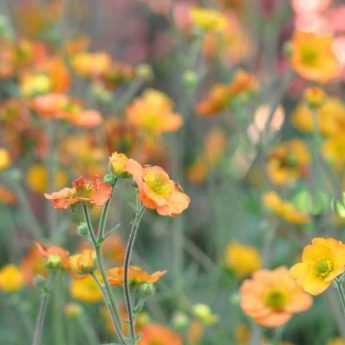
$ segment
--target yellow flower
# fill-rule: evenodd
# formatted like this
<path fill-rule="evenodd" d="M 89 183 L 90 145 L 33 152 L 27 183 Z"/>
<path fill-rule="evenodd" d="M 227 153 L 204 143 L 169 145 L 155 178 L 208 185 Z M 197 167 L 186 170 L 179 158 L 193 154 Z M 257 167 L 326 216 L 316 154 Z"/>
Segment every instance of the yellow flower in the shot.
<path fill-rule="evenodd" d="M 345 339 L 343 338 L 339 338 L 341 337 L 330 340 L 327 344 L 328 345 L 345 345 Z"/>
<path fill-rule="evenodd" d="M 345 269 L 345 245 L 341 242 L 332 238 L 314 238 L 311 243 L 304 248 L 302 256 L 302 261 L 294 265 L 290 270 L 291 274 L 303 288 L 307 292 L 313 295 L 318 295 L 325 291 L 332 283 L 335 278 L 343 273 Z"/>
<path fill-rule="evenodd" d="M 110 159 L 110 163 L 112 168 L 113 173 L 117 176 L 120 176 L 128 174 L 126 169 L 129 159 L 126 155 L 122 153 L 115 152 L 111 155 Z"/>
<path fill-rule="evenodd" d="M 322 149 L 322 151 L 327 160 L 331 162 L 335 167 L 341 169 L 344 167 L 345 163 L 345 138 L 343 133 L 340 132 L 327 139 L 327 141 L 323 144 Z"/>
<path fill-rule="evenodd" d="M 83 302 L 90 303 L 96 303 L 102 300 L 102 293 L 100 289 L 95 281 L 92 277 L 93 276 L 84 276 L 86 277 L 75 279 L 73 279 L 73 280 L 70 287 L 70 292 L 73 298 L 74 298 Z"/>
<path fill-rule="evenodd" d="M 42 164 L 33 164 L 28 170 L 26 176 L 26 181 L 29 187 L 34 191 L 38 193 L 43 193 L 47 191 L 48 187 L 48 172 L 46 167 Z M 59 170 L 54 177 L 54 187 L 58 189 L 63 187 L 67 182 L 67 177 L 63 171 Z"/>
<path fill-rule="evenodd" d="M 309 151 L 303 141 L 295 139 L 283 143 L 279 145 L 270 152 L 267 164 L 267 173 L 272 182 L 277 185 L 285 185 L 292 183 L 308 174 L 310 159 Z"/>
<path fill-rule="evenodd" d="M 18 268 L 18 267 L 12 264 L 11 264 L 4 266 L 0 271 L 0 290 L 2 290 L 6 292 L 14 292 L 20 290 L 24 285 L 24 278 L 22 273 Z"/>
<path fill-rule="evenodd" d="M 339 75 L 341 66 L 333 49 L 333 38 L 330 36 L 307 32 L 296 32 L 291 43 L 292 43 L 291 62 L 292 66 L 303 78 L 324 83 L 329 81 Z"/>
<path fill-rule="evenodd" d="M 11 160 L 8 151 L 5 149 L 0 148 L 0 171 L 6 170 L 11 164 Z"/>
<path fill-rule="evenodd" d="M 258 270 L 262 267 L 262 259 L 259 253 L 255 247 L 235 242 L 232 242 L 227 245 L 225 252 L 225 265 L 229 268 L 234 271 L 239 278 L 243 278 L 248 276 Z"/>
<path fill-rule="evenodd" d="M 29 74 L 24 76 L 21 82 L 20 87 L 21 93 L 23 96 L 30 97 L 39 95 L 47 93 L 51 90 L 52 86 L 51 80 L 50 80 L 49 76 L 43 73 L 40 73 L 36 74 Z"/>
<path fill-rule="evenodd" d="M 310 87 L 305 90 L 304 94 L 304 98 L 309 107 L 313 109 L 318 109 L 325 101 L 327 96 L 326 94 L 321 88 L 317 87 Z"/>
<path fill-rule="evenodd" d="M 64 310 L 65 315 L 70 318 L 76 318 L 81 315 L 82 311 L 82 307 L 79 304 L 75 303 L 69 303 L 65 305 Z"/>
<path fill-rule="evenodd" d="M 320 131 L 322 135 L 329 136 L 345 128 L 345 104 L 337 98 L 331 97 L 327 97 L 323 102 L 318 109 L 316 113 L 317 123 L 319 125 Z M 311 109 L 304 103 L 299 104 L 292 116 L 292 122 L 295 127 L 304 132 L 311 132 L 314 130 L 314 126 L 313 115 Z"/>
<path fill-rule="evenodd" d="M 205 325 L 211 325 L 217 322 L 218 322 L 218 316 L 213 313 L 208 305 L 204 304 L 195 304 L 197 305 L 193 305 L 192 311 L 194 315 L 195 316 Z"/>
<path fill-rule="evenodd" d="M 78 254 L 69 257 L 69 266 L 72 272 L 78 274 L 85 274 L 92 273 L 95 269 L 95 262 L 96 256 L 94 251 L 89 249 L 84 249 Z"/>
<path fill-rule="evenodd" d="M 307 224 L 311 222 L 309 215 L 304 213 L 300 211 L 292 204 L 280 198 L 280 196 L 275 192 L 271 191 L 264 194 L 263 197 L 263 202 L 266 208 L 270 210 L 275 214 L 285 221 L 296 224 L 301 225 Z"/>
<path fill-rule="evenodd" d="M 225 29 L 229 20 L 221 13 L 217 11 L 200 7 L 193 7 L 190 14 L 192 22 L 195 27 L 201 30 L 208 31 L 221 31 Z"/>

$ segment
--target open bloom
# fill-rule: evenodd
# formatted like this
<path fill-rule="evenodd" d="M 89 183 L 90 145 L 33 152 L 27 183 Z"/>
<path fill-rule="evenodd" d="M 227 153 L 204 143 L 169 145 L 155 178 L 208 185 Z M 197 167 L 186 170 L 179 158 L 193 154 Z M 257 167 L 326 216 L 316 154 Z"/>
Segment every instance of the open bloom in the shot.
<path fill-rule="evenodd" d="M 291 63 L 293 68 L 304 78 L 310 80 L 321 82 L 327 82 L 339 76 L 341 70 L 341 66 L 338 60 L 333 47 L 333 40 L 331 36 L 307 32 L 296 32 L 292 40 L 292 44 Z"/>
<path fill-rule="evenodd" d="M 294 182 L 300 178 L 305 176 L 308 174 L 310 162 L 310 155 L 308 149 L 302 140 L 294 139 L 283 143 L 274 148 L 269 155 L 267 165 L 267 173 L 272 182 L 277 185 L 286 185 Z"/>
<path fill-rule="evenodd" d="M 88 303 L 96 303 L 102 301 L 102 292 L 96 282 L 91 275 L 89 275 L 79 278 L 73 279 L 71 283 L 70 290 L 72 297 L 80 301 Z"/>
<path fill-rule="evenodd" d="M 227 245 L 224 259 L 226 267 L 234 271 L 236 275 L 240 278 L 246 277 L 250 275 L 261 268 L 262 264 L 262 259 L 259 253 L 255 247 L 235 242 L 232 242 Z"/>
<path fill-rule="evenodd" d="M 159 345 L 182 345 L 182 340 L 179 335 L 168 328 L 162 325 L 153 323 L 149 323 L 141 329 L 141 338 L 137 345 L 150 345 L 154 344 Z"/>
<path fill-rule="evenodd" d="M 158 271 L 152 274 L 147 273 L 141 268 L 137 266 L 129 266 L 129 281 L 134 284 L 140 284 L 147 283 L 152 284 L 156 282 L 163 276 L 166 274 L 166 271 Z M 123 267 L 116 267 L 108 270 L 108 277 L 110 284 L 115 285 L 121 286 L 123 284 L 124 272 Z"/>
<path fill-rule="evenodd" d="M 190 197 L 184 193 L 179 185 L 171 179 L 163 169 L 157 166 L 141 166 L 137 163 L 132 162 L 130 173 L 137 184 L 139 191 L 139 196 L 141 201 L 145 207 L 156 210 L 158 214 L 165 216 L 175 216 L 183 212 L 190 205 Z"/>
<path fill-rule="evenodd" d="M 226 27 L 229 19 L 220 12 L 211 9 L 199 7 L 193 7 L 190 12 L 190 18 L 192 23 L 197 29 L 207 31 L 217 31 L 224 30 Z"/>
<path fill-rule="evenodd" d="M 7 150 L 5 149 L 0 148 L 0 171 L 2 171 L 6 169 L 11 165 L 11 161 L 10 156 Z"/>
<path fill-rule="evenodd" d="M 312 305 L 312 298 L 304 292 L 291 276 L 287 268 L 280 267 L 271 271 L 267 270 L 262 270 L 255 273 L 252 279 L 245 281 L 241 287 L 241 307 L 245 314 L 253 318 L 259 324 L 266 327 L 278 327 L 284 325 L 291 318 L 293 314 L 305 311 Z"/>
<path fill-rule="evenodd" d="M 309 224 L 311 220 L 309 215 L 304 213 L 300 211 L 291 203 L 282 199 L 276 192 L 271 191 L 264 194 L 262 199 L 265 207 L 271 211 L 276 215 L 285 221 L 290 223 L 302 225 L 305 224 Z"/>
<path fill-rule="evenodd" d="M 24 278 L 23 274 L 20 269 L 16 266 L 12 264 L 10 264 L 5 266 L 0 269 L 0 290 L 2 290 L 6 292 L 15 292 L 21 289 L 24 285 Z"/>
<path fill-rule="evenodd" d="M 69 257 L 69 264 L 70 270 L 74 273 L 81 275 L 91 273 L 95 270 L 95 265 L 96 255 L 94 251 L 95 250 L 88 249 L 84 249 L 80 253 L 73 255 Z"/>
<path fill-rule="evenodd" d="M 172 132 L 177 130 L 183 125 L 183 118 L 178 114 L 173 112 L 173 104 L 168 96 L 161 92 L 153 89 L 150 89 L 145 91 L 143 95 L 137 98 L 132 102 L 127 109 L 127 118 L 130 124 L 140 129 L 144 130 L 147 134 L 156 135 L 166 132 Z"/>
<path fill-rule="evenodd" d="M 290 270 L 291 274 L 302 287 L 304 290 L 313 295 L 321 294 L 324 291 L 331 285 L 335 278 L 345 271 L 345 245 L 341 242 L 332 238 L 314 238 L 311 243 L 304 248 L 302 257 L 302 261 L 294 265 Z"/>
<path fill-rule="evenodd" d="M 111 197 L 111 192 L 112 190 L 111 185 L 103 182 L 101 178 L 97 176 L 88 178 L 81 176 L 73 181 L 73 188 L 64 188 L 58 192 L 48 193 L 45 194 L 46 199 L 51 200 L 54 208 L 68 208 L 74 204 L 80 202 L 86 202 L 96 206 L 103 206 L 107 200 Z"/>
<path fill-rule="evenodd" d="M 53 268 L 68 269 L 69 265 L 69 252 L 62 248 L 57 246 L 52 246 L 48 247 L 40 243 L 36 243 L 38 249 L 41 256 L 45 259 L 45 263 L 48 268 Z"/>

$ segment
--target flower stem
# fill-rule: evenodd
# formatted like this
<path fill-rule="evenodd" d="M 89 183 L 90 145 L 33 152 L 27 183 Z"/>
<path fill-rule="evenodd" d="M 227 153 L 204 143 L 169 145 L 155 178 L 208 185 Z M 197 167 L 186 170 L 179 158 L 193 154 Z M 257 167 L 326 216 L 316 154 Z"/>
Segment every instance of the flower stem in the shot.
<path fill-rule="evenodd" d="M 339 298 L 341 302 L 342 308 L 345 316 L 345 297 L 343 288 L 341 280 L 341 278 L 336 278 L 335 281 L 335 285 L 338 292 Z"/>
<path fill-rule="evenodd" d="M 140 223 L 144 214 L 144 208 L 138 201 L 135 217 L 132 223 L 124 260 L 124 279 L 123 277 L 124 283 L 124 297 L 128 314 L 128 319 L 131 337 L 133 342 L 133 345 L 136 344 L 135 323 L 132 302 L 130 293 L 129 280 L 129 268 L 134 246 L 136 238 Z"/>
<path fill-rule="evenodd" d="M 89 213 L 87 205 L 83 203 L 82 207 L 85 220 L 87 224 L 89 234 L 95 251 L 97 264 L 99 272 L 101 276 L 103 282 L 101 284 L 95 275 L 93 275 L 101 290 L 104 298 L 105 303 L 111 315 L 112 320 L 116 333 L 116 334 L 123 345 L 127 345 L 126 341 L 121 328 L 121 322 L 118 310 L 112 294 L 110 286 L 107 277 L 102 257 L 101 248 L 101 243 L 96 239 L 93 227 Z"/>
<path fill-rule="evenodd" d="M 53 285 L 53 276 L 55 275 L 50 273 L 48 276 L 48 279 L 46 287 L 44 287 L 42 291 L 39 309 L 38 315 L 37 315 L 35 327 L 33 336 L 32 345 L 40 345 L 41 343 L 43 331 L 44 322 L 46 317 L 46 313 L 50 295 L 51 289 L 51 285 Z"/>

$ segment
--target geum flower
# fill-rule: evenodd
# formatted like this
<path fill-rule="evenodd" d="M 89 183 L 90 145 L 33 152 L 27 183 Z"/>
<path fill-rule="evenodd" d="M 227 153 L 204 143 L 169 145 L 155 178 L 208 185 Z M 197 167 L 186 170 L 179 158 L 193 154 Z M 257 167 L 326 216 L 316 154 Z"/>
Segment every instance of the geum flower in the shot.
<path fill-rule="evenodd" d="M 289 270 L 285 267 L 280 267 L 271 271 L 267 270 L 257 271 L 250 280 L 246 280 L 241 287 L 241 307 L 245 314 L 251 317 L 260 325 L 267 327 L 278 327 L 284 325 L 291 318 L 293 314 L 305 311 L 312 305 L 312 298 L 307 294 L 303 290 L 296 282 L 289 273 Z"/>
<path fill-rule="evenodd" d="M 308 32 L 296 32 L 292 39 L 291 46 L 292 44 L 291 61 L 292 67 L 304 78 L 310 80 L 325 83 L 339 76 L 341 71 L 341 65 L 337 58 L 333 45 L 334 41 L 332 37 L 333 36 Z"/>
<path fill-rule="evenodd" d="M 69 252 L 62 248 L 58 246 L 50 246 L 48 247 L 43 244 L 37 242 L 36 245 L 40 254 L 45 260 L 45 264 L 47 268 L 58 269 L 62 269 L 67 270 L 69 266 Z"/>
<path fill-rule="evenodd" d="M 73 181 L 73 188 L 64 188 L 58 192 L 48 193 L 45 194 L 46 199 L 51 200 L 54 208 L 68 208 L 74 204 L 81 202 L 88 203 L 92 205 L 99 206 L 103 206 L 106 202 L 111 197 L 112 189 L 111 185 L 105 182 L 98 176 L 87 178 L 81 176 Z"/>
<path fill-rule="evenodd" d="M 339 275 L 343 274 L 345 270 L 345 245 L 341 242 L 332 238 L 314 238 L 311 243 L 304 248 L 302 256 L 302 261 L 294 265 L 290 270 L 291 274 L 303 288 L 307 292 L 313 295 L 318 295 L 325 291 Z"/>
<path fill-rule="evenodd" d="M 137 345 L 151 345 L 155 344 L 160 345 L 182 345 L 182 340 L 179 335 L 168 328 L 162 325 L 154 323 L 149 323 L 141 329 L 141 337 Z"/>
<path fill-rule="evenodd" d="M 0 269 L 0 291 L 11 292 L 15 292 L 19 290 L 23 287 L 25 283 L 24 276 L 22 272 L 17 266 L 12 264 L 8 264 Z"/>
<path fill-rule="evenodd" d="M 160 278 L 166 274 L 166 271 L 158 271 L 154 273 L 150 274 L 145 271 L 141 268 L 137 266 L 129 266 L 128 276 L 130 283 L 135 284 L 142 284 L 147 283 L 152 284 L 157 282 Z M 123 285 L 124 279 L 124 267 L 116 267 L 108 270 L 108 279 L 111 285 L 119 286 Z"/>
<path fill-rule="evenodd" d="M 94 250 L 89 249 L 85 249 L 80 252 L 80 253 L 73 255 L 69 257 L 69 263 L 70 271 L 75 274 L 80 275 L 88 274 L 94 272 L 95 268 L 96 255 Z"/>

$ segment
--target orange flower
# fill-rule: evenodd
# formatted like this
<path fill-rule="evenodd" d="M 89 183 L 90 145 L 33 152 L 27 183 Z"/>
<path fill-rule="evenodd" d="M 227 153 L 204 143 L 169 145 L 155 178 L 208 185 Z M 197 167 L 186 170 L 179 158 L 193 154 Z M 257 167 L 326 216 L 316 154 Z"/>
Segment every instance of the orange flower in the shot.
<path fill-rule="evenodd" d="M 124 257 L 125 251 L 125 247 L 123 241 L 119 235 L 115 234 L 112 235 L 106 238 L 103 244 L 103 253 L 104 257 L 110 260 L 112 260 L 118 263 L 122 263 Z"/>
<path fill-rule="evenodd" d="M 129 281 L 134 284 L 140 284 L 147 283 L 152 284 L 156 282 L 163 276 L 166 274 L 166 271 L 158 271 L 152 274 L 147 273 L 141 268 L 137 266 L 129 266 Z M 124 272 L 124 267 L 116 267 L 108 270 L 108 278 L 111 285 L 121 286 L 123 284 Z"/>
<path fill-rule="evenodd" d="M 40 251 L 37 245 L 33 245 L 29 251 L 23 258 L 21 264 L 21 269 L 23 273 L 24 277 L 25 280 L 27 284 L 32 285 L 34 279 L 36 275 L 46 275 L 47 271 L 45 265 L 45 260 L 42 256 Z"/>
<path fill-rule="evenodd" d="M 333 39 L 331 36 L 318 34 L 309 32 L 296 32 L 292 39 L 292 45 L 291 62 L 292 66 L 302 77 L 306 79 L 325 83 L 335 78 L 340 75 L 341 66 L 337 58 L 333 48 Z"/>
<path fill-rule="evenodd" d="M 2 203 L 6 204 L 11 205 L 16 203 L 16 198 L 15 194 L 6 187 L 2 185 L 0 185 L 0 203 Z"/>
<path fill-rule="evenodd" d="M 60 247 L 56 246 L 52 246 L 48 247 L 42 244 L 37 242 L 36 245 L 40 254 L 45 260 L 46 266 L 49 268 L 59 268 L 68 269 L 69 265 L 69 252 Z"/>
<path fill-rule="evenodd" d="M 175 216 L 183 212 L 190 205 L 190 197 L 184 193 L 179 185 L 174 182 L 163 169 L 157 166 L 147 166 L 141 167 L 137 162 L 133 161 L 129 172 L 133 177 L 138 186 L 140 199 L 145 207 L 156 210 L 158 214 L 165 216 Z"/>
<path fill-rule="evenodd" d="M 241 287 L 241 307 L 245 314 L 253 318 L 259 324 L 266 327 L 278 327 L 284 325 L 291 318 L 293 314 L 305 311 L 312 305 L 312 298 L 301 289 L 290 275 L 287 267 L 281 267 L 271 271 L 267 270 L 262 270 L 255 273 L 252 279 L 245 281 Z"/>
<path fill-rule="evenodd" d="M 45 193 L 45 198 L 52 201 L 54 208 L 61 208 L 65 209 L 68 208 L 74 204 L 80 202 L 86 202 L 96 206 L 103 206 L 105 203 L 111 196 L 112 187 L 108 184 L 103 182 L 101 178 L 97 176 L 96 177 L 86 178 L 82 176 L 73 181 L 73 188 L 64 188 L 60 191 L 51 193 L 52 194 Z"/>
<path fill-rule="evenodd" d="M 99 76 L 104 75 L 107 70 L 111 67 L 111 58 L 109 54 L 101 52 L 98 53 L 80 52 L 73 57 L 72 61 L 72 65 L 76 72 L 80 75 L 86 77 L 95 77 Z"/>
<path fill-rule="evenodd" d="M 152 89 L 147 89 L 140 98 L 135 99 L 131 105 L 127 109 L 127 118 L 130 124 L 143 130 L 148 134 L 154 135 L 158 135 L 165 132 L 177 131 L 183 125 L 183 119 L 179 114 L 172 112 L 173 104 L 169 97 L 159 91 Z"/>
<path fill-rule="evenodd" d="M 96 255 L 94 251 L 94 250 L 89 249 L 85 249 L 80 252 L 80 253 L 73 255 L 69 257 L 69 266 L 72 272 L 81 275 L 91 273 L 95 270 L 95 263 Z"/>
<path fill-rule="evenodd" d="M 58 93 L 52 93 L 44 95 L 33 98 L 32 105 L 33 110 L 40 114 L 41 116 L 51 118 L 63 118 L 64 114 L 62 110 L 63 108 L 67 107 L 68 103 L 68 99 L 67 95 Z"/>
<path fill-rule="evenodd" d="M 151 323 L 142 328 L 141 333 L 141 338 L 138 344 L 139 345 L 182 345 L 182 341 L 179 335 L 172 331 L 168 328 L 159 324 Z"/>

